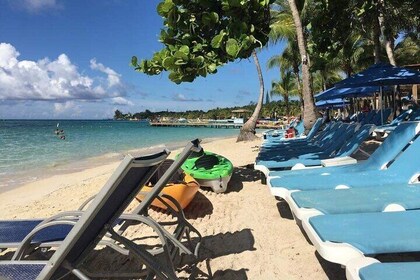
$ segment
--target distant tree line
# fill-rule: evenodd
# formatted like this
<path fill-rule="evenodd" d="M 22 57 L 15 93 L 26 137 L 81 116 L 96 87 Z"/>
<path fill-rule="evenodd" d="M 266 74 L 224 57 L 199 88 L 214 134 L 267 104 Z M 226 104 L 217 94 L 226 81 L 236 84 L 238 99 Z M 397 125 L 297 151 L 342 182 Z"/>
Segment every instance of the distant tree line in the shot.
<path fill-rule="evenodd" d="M 136 120 L 146 119 L 155 120 L 163 117 L 179 119 L 179 118 L 194 119 L 225 119 L 230 118 L 234 115 L 231 111 L 241 109 L 248 110 L 250 115 L 257 104 L 251 103 L 249 105 L 238 107 L 240 106 L 232 107 L 211 109 L 207 111 L 199 110 L 190 110 L 182 112 L 168 111 L 161 111 L 153 112 L 147 109 L 143 112 L 138 112 L 133 114 L 129 112 L 127 113 L 123 113 L 119 110 L 115 110 L 114 117 L 115 120 L 123 120 L 138 119 Z M 264 104 L 261 113 L 262 118 L 279 118 L 286 115 L 287 111 L 287 106 L 289 107 L 290 115 L 297 116 L 301 114 L 301 107 L 299 101 L 291 100 L 288 105 L 282 101 L 274 101 Z"/>

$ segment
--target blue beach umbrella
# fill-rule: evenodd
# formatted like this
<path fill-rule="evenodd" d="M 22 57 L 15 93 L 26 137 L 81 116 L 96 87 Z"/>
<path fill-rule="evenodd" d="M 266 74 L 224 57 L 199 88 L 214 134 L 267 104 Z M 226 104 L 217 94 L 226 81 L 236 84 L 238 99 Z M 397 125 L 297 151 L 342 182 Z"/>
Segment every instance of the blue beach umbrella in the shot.
<path fill-rule="evenodd" d="M 379 86 L 390 85 L 413 84 L 420 84 L 420 73 L 419 71 L 406 68 L 402 67 L 397 67 L 390 64 L 384 63 L 377 63 L 358 73 L 335 84 L 335 88 L 349 88 L 365 86 Z"/>
<path fill-rule="evenodd" d="M 381 91 L 379 86 L 367 86 L 365 87 L 341 88 L 339 88 L 333 87 L 327 90 L 316 95 L 315 96 L 316 100 L 325 100 L 339 98 L 361 97 L 370 96 L 372 93 Z"/>
<path fill-rule="evenodd" d="M 384 63 L 377 63 L 358 73 L 335 84 L 335 88 L 348 88 L 366 86 L 380 86 L 380 93 L 381 109 L 382 107 L 382 94 L 383 86 L 388 85 L 415 84 L 420 84 L 420 73 L 419 71 L 406 68 L 402 67 L 397 67 L 390 64 Z M 381 111 L 381 123 L 383 123 L 382 109 Z"/>
<path fill-rule="evenodd" d="M 316 107 L 321 108 L 341 108 L 346 106 L 349 102 L 341 98 L 335 98 L 337 99 L 321 100 L 316 102 L 315 105 Z"/>

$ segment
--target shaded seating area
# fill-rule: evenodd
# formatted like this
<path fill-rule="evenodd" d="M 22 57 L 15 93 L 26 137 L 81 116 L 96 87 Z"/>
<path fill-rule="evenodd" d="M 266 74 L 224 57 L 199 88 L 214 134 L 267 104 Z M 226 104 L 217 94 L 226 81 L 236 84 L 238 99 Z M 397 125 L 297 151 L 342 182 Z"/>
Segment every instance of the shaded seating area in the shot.
<path fill-rule="evenodd" d="M 284 143 L 261 148 L 255 162 L 254 168 L 262 172 L 267 180 L 271 173 L 277 170 L 299 169 L 308 166 L 317 166 L 321 165 L 323 160 L 330 159 L 334 159 L 335 163 L 330 163 L 339 165 L 341 161 L 351 159 L 349 158 L 371 134 L 375 126 L 371 125 L 348 124 L 339 122 L 330 123 L 315 137 L 305 142 L 304 140 L 290 143 Z"/>
<path fill-rule="evenodd" d="M 420 124 L 418 123 L 408 123 L 401 126 L 382 143 L 369 158 L 361 163 L 341 166 L 325 167 L 313 169 L 291 171 L 270 173 L 267 183 L 272 194 L 285 199 L 289 196 L 291 192 L 298 190 L 314 190 L 327 189 L 348 188 L 368 186 L 373 183 L 380 184 L 407 183 L 411 181 L 413 176 L 417 174 L 418 166 L 414 163 L 419 160 L 418 154 L 420 147 L 420 140 L 417 138 L 420 131 Z"/>
<path fill-rule="evenodd" d="M 390 254 L 411 254 L 420 252 L 420 226 L 419 222 L 420 194 L 420 122 L 403 122 L 388 136 L 367 160 L 353 164 L 296 170 L 270 171 L 267 183 L 273 195 L 286 201 L 296 221 L 301 227 L 321 257 L 330 262 L 342 265 L 346 270 L 346 278 L 351 279 L 415 279 L 420 271 L 419 262 L 414 261 L 389 263 L 379 261 L 371 256 Z"/>
<path fill-rule="evenodd" d="M 381 109 L 355 115 L 353 121 L 360 125 L 373 124 L 377 126 L 375 134 L 380 134 L 383 141 L 366 160 L 351 160 L 329 165 L 327 161 L 321 161 L 316 166 L 299 168 L 294 167 L 289 170 L 282 168 L 290 160 L 306 158 L 310 155 L 320 153 L 322 145 L 331 146 L 333 142 L 325 135 L 329 135 L 336 140 L 341 138 L 337 135 L 345 134 L 346 130 L 336 124 L 327 125 L 311 142 L 305 142 L 294 145 L 270 146 L 260 152 L 256 160 L 256 168 L 264 173 L 272 195 L 287 203 L 294 218 L 315 248 L 320 257 L 330 262 L 338 264 L 345 268 L 347 279 L 417 279 L 420 272 L 420 262 L 415 258 L 406 257 L 420 252 L 420 127 L 418 119 L 418 110 L 410 109 L 404 111 L 388 124 L 384 125 L 392 113 L 390 108 L 383 109 L 381 103 Z M 334 97 L 343 97 L 343 93 L 353 94 L 356 87 L 380 87 L 381 101 L 384 86 L 393 84 L 416 83 L 420 81 L 420 73 L 387 65 L 379 64 L 336 84 L 335 88 L 326 92 Z M 393 263 L 381 256 L 391 256 L 395 254 L 402 257 Z M 334 136 L 334 130 L 340 131 Z"/>

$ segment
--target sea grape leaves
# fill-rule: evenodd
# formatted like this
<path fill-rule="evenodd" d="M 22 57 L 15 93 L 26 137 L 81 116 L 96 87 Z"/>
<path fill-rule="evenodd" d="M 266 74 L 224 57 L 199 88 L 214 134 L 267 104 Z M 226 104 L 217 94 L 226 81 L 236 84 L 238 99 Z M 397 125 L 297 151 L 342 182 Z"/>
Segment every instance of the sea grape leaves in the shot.
<path fill-rule="evenodd" d="M 168 70 L 170 79 L 175 83 L 190 82 L 199 76 L 205 76 L 210 73 L 216 73 L 218 67 L 239 58 L 248 58 L 254 49 L 265 45 L 268 41 L 270 15 L 269 6 L 274 0 L 163 0 L 157 7 L 157 12 L 163 19 L 163 26 L 159 40 L 163 45 L 163 49 L 153 54 L 152 58 L 139 60 L 134 56 L 131 61 L 131 65 L 138 71 L 150 75 L 156 75 Z"/>

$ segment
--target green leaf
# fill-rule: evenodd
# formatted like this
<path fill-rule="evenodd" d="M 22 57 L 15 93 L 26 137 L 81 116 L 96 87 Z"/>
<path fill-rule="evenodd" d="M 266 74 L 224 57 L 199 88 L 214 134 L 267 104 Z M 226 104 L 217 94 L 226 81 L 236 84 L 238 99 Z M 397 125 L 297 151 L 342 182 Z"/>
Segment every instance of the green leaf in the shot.
<path fill-rule="evenodd" d="M 226 51 L 230 56 L 235 57 L 237 56 L 240 49 L 238 42 L 235 39 L 231 38 L 227 40 L 226 45 Z"/>
<path fill-rule="evenodd" d="M 219 21 L 219 16 L 216 12 L 212 12 L 211 14 L 210 12 L 210 17 L 211 15 L 212 20 L 214 23 L 218 23 Z"/>
<path fill-rule="evenodd" d="M 241 5 L 241 0 L 228 0 L 229 5 L 232 7 L 240 7 Z"/>
<path fill-rule="evenodd" d="M 200 65 L 204 63 L 205 60 L 203 56 L 198 56 L 193 59 L 193 60 L 196 64 Z"/>
<path fill-rule="evenodd" d="M 211 46 L 214 48 L 220 48 L 221 46 L 221 44 L 225 35 L 226 34 L 222 33 L 217 35 L 211 40 Z"/>
<path fill-rule="evenodd" d="M 179 66 L 180 65 L 184 65 L 188 63 L 188 62 L 181 59 L 178 59 L 174 62 L 176 63 L 174 64 Z"/>
<path fill-rule="evenodd" d="M 209 13 L 203 13 L 202 17 L 202 21 L 204 25 L 210 26 L 214 26 L 219 20 L 219 16 L 216 12 L 213 12 Z"/>
<path fill-rule="evenodd" d="M 183 60 L 188 60 L 188 57 L 184 52 L 180 51 L 176 51 L 173 55 L 175 58 Z"/>
<path fill-rule="evenodd" d="M 180 84 L 182 82 L 181 77 L 181 75 L 179 73 L 175 72 L 171 72 L 168 77 L 169 77 L 169 79 L 177 84 Z"/>
<path fill-rule="evenodd" d="M 189 47 L 186 45 L 184 45 L 180 47 L 179 50 L 181 52 L 185 54 L 186 55 L 188 55 L 190 52 Z"/>
<path fill-rule="evenodd" d="M 166 16 L 169 11 L 174 7 L 172 0 L 166 0 L 163 2 L 159 3 L 157 7 L 157 11 L 160 16 Z"/>
<path fill-rule="evenodd" d="M 209 72 L 211 72 L 211 73 L 215 71 L 217 67 L 216 64 L 212 64 L 208 65 Z"/>
<path fill-rule="evenodd" d="M 173 57 L 165 57 L 167 58 L 163 59 L 162 66 L 166 69 L 170 69 L 174 68 L 176 59 Z"/>
<path fill-rule="evenodd" d="M 131 64 L 134 68 L 135 67 L 139 64 L 137 64 L 138 60 L 136 56 L 133 56 L 131 60 Z"/>

